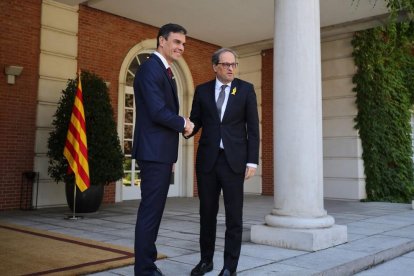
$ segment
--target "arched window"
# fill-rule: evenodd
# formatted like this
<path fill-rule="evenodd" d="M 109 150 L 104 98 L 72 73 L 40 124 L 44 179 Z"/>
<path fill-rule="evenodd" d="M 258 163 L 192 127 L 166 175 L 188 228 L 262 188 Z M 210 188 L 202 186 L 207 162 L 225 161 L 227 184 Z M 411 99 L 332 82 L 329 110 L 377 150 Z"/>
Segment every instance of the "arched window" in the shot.
<path fill-rule="evenodd" d="M 140 180 L 139 169 L 135 162 L 131 157 L 132 151 L 132 145 L 134 132 L 135 114 L 135 105 L 133 89 L 133 85 L 135 74 L 141 64 L 147 59 L 148 59 L 151 53 L 139 53 L 132 60 L 128 68 L 126 79 L 126 86 L 124 98 L 125 99 L 124 106 L 124 114 L 123 118 L 124 124 L 123 139 L 123 148 L 125 156 L 124 167 L 124 172 L 123 185 L 128 186 L 140 186 Z M 134 185 L 130 184 L 134 183 Z"/>

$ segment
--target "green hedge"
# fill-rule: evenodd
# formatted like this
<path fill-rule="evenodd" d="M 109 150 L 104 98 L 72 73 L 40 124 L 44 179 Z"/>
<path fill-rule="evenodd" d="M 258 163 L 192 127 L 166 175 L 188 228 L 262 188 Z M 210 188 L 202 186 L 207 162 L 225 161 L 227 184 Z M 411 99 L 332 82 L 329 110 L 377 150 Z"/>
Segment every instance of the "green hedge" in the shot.
<path fill-rule="evenodd" d="M 356 32 L 352 41 L 354 49 L 353 56 L 358 69 L 353 78 L 355 89 L 358 112 L 355 126 L 359 131 L 363 149 L 363 158 L 365 166 L 367 200 L 376 201 L 409 202 L 413 199 L 414 193 L 413 153 L 410 121 L 414 100 L 414 61 L 413 54 L 414 26 L 411 20 L 413 1 L 394 1 L 388 0 L 387 4 L 391 12 L 390 21 L 385 25 L 372 29 Z M 403 13 L 404 20 L 400 20 Z M 405 9 L 401 13 L 401 7 Z"/>

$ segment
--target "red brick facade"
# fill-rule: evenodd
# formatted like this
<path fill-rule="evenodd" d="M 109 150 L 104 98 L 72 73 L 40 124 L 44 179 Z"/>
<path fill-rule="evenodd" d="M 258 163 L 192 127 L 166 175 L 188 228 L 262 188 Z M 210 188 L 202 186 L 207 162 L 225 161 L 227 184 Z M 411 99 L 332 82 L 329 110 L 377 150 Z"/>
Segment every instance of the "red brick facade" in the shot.
<path fill-rule="evenodd" d="M 22 172 L 27 171 L 32 171 L 34 162 L 35 132 L 35 127 L 37 100 L 39 72 L 40 30 L 41 0 L 0 0 L 0 24 L 2 29 L 0 37 L 0 151 L 0 210 L 18 208 L 20 199 L 20 187 L 22 180 Z M 9 65 L 16 65 L 24 68 L 20 76 L 16 77 L 15 84 L 7 84 L 7 77 L 4 73 L 4 67 Z"/>
<path fill-rule="evenodd" d="M 35 150 L 36 113 L 39 75 L 41 0 L 1 0 L 0 5 L 0 21 L 2 28 L 2 33 L 0 37 L 0 57 L 1 71 L 7 65 L 16 65 L 24 67 L 22 74 L 16 78 L 16 85 L 7 84 L 6 77 L 2 72 L 0 76 L 0 210 L 13 209 L 19 208 L 20 194 L 20 184 L 22 180 L 22 171 L 33 171 Z M 96 10 L 86 6 L 80 6 L 79 13 L 78 54 L 78 66 L 82 69 L 92 71 L 111 83 L 110 90 L 110 96 L 115 113 L 117 112 L 118 96 L 118 78 L 121 65 L 126 55 L 131 48 L 143 40 L 156 38 L 158 28 Z M 211 68 L 211 54 L 219 47 L 188 37 L 184 57 L 191 71 L 194 86 L 207 81 L 215 77 Z M 105 187 L 104 203 L 115 202 L 115 185 L 113 183 Z"/>
<path fill-rule="evenodd" d="M 0 5 L 0 22 L 2 26 L 2 34 L 0 38 L 0 58 L 1 70 L 8 65 L 16 65 L 24 67 L 22 74 L 17 77 L 14 85 L 7 84 L 6 74 L 0 73 L 0 210 L 15 209 L 19 208 L 22 177 L 23 171 L 32 171 L 34 166 L 35 148 L 36 115 L 39 73 L 41 8 L 42 0 L 1 0 Z M 123 61 L 130 49 L 143 40 L 155 38 L 158 28 L 117 16 L 96 10 L 86 6 L 79 6 L 78 65 L 81 69 L 92 71 L 111 83 L 110 90 L 110 96 L 115 113 L 117 112 L 118 98 L 118 83 L 119 73 Z M 211 67 L 211 54 L 219 47 L 188 37 L 184 57 L 190 69 L 195 86 L 215 77 Z M 273 123 L 272 116 L 262 116 L 262 131 L 262 159 L 263 179 L 262 190 L 264 195 L 273 195 Z M 265 50 L 262 56 L 262 114 L 272 114 L 273 106 L 272 102 L 273 92 L 273 50 Z M 105 187 L 104 203 L 113 203 L 115 199 L 115 183 L 111 184 Z M 196 152 L 199 134 L 195 139 L 194 160 Z M 193 195 L 197 196 L 197 188 L 195 184 Z"/>

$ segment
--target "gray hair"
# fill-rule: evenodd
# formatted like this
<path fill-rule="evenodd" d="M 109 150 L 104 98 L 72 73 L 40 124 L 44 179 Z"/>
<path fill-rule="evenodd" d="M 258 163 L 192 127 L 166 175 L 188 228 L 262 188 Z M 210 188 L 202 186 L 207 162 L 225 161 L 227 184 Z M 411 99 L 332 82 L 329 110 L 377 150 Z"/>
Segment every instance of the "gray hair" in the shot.
<path fill-rule="evenodd" d="M 227 48 L 221 48 L 219 49 L 213 53 L 212 58 L 212 64 L 217 65 L 219 62 L 220 56 L 222 53 L 229 52 L 233 54 L 236 60 L 237 56 L 237 55 L 235 51 L 231 49 Z"/>

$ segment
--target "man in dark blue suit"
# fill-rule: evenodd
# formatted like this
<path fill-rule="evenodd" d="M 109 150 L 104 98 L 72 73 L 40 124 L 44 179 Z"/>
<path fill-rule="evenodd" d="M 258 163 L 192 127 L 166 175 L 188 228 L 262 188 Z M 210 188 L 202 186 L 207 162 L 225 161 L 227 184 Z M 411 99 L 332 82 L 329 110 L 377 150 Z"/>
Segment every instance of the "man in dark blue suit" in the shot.
<path fill-rule="evenodd" d="M 202 128 L 197 154 L 196 168 L 198 191 L 200 202 L 200 238 L 201 260 L 191 272 L 191 275 L 203 275 L 213 269 L 213 258 L 215 246 L 217 216 L 219 205 L 219 197 L 222 190 L 223 192 L 226 220 L 225 244 L 224 253 L 224 265 L 219 275 L 236 275 L 237 267 L 241 248 L 242 232 L 243 186 L 244 180 L 254 176 L 257 167 L 259 156 L 259 123 L 256 96 L 253 85 L 234 77 L 237 66 L 235 51 L 223 48 L 215 52 L 212 57 L 213 70 L 216 74 L 216 79 L 200 85 L 196 87 L 190 119 L 195 125 L 193 133 L 187 137 L 195 135 L 200 128 Z"/>
<path fill-rule="evenodd" d="M 166 24 L 160 28 L 157 38 L 157 50 L 137 70 L 134 81 L 134 90 L 136 110 L 136 118 L 133 143 L 132 158 L 137 160 L 140 169 L 141 181 L 141 200 L 137 216 L 135 235 L 135 275 L 163 275 L 155 264 L 157 253 L 155 244 L 168 192 L 173 165 L 177 161 L 178 153 L 179 132 L 188 133 L 192 131 L 193 124 L 187 119 L 178 115 L 179 107 L 176 84 L 170 68 L 171 64 L 182 56 L 186 39 L 186 31 L 183 27 L 176 24 Z"/>

